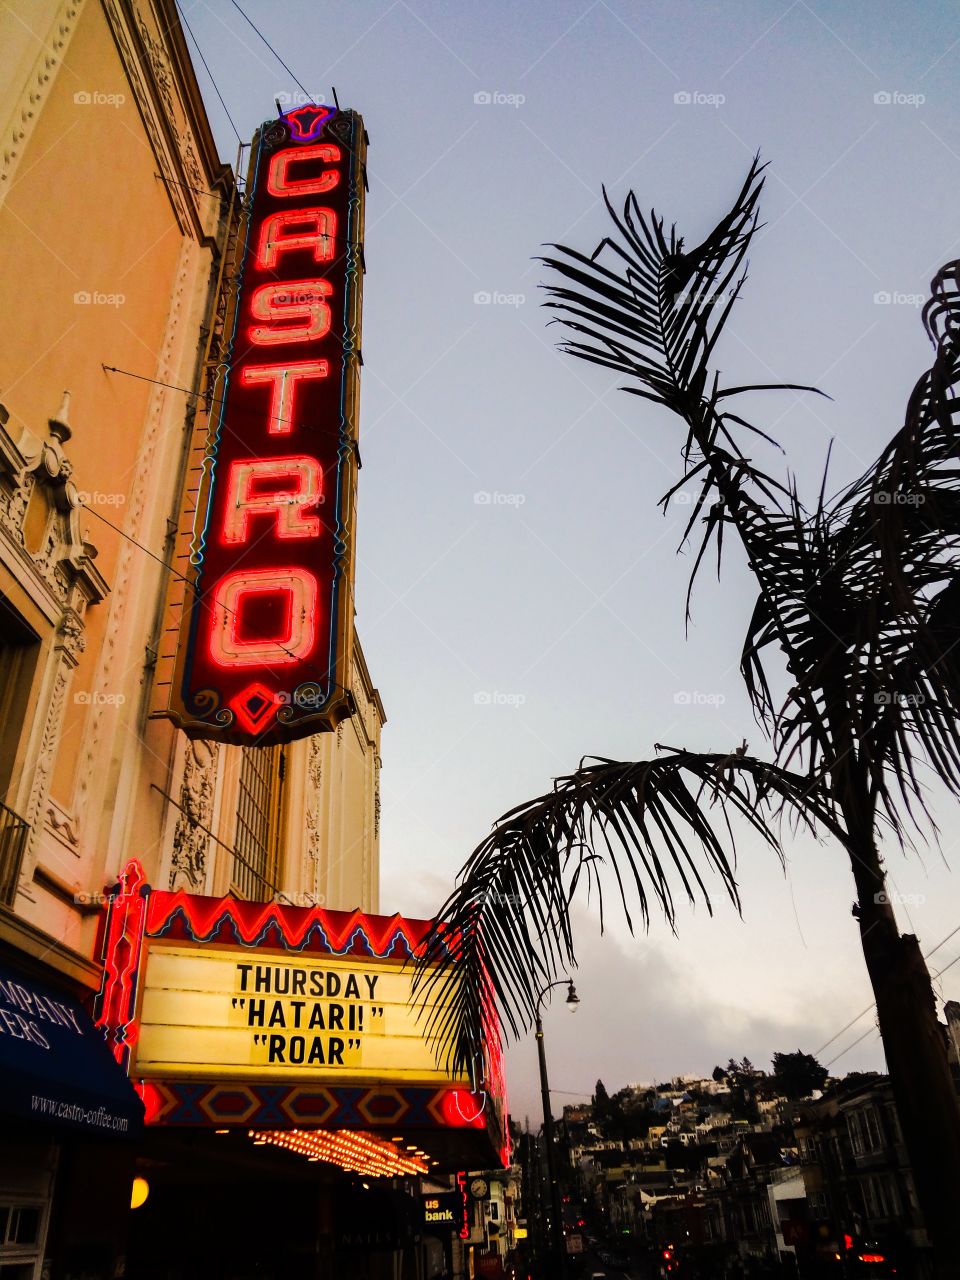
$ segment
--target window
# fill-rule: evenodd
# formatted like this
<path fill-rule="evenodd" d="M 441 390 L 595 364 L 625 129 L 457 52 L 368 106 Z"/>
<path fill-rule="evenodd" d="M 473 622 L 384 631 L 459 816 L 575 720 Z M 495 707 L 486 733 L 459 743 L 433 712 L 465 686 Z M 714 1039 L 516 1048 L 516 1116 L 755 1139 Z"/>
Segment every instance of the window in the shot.
<path fill-rule="evenodd" d="M 847 1115 L 847 1125 L 854 1156 L 882 1150 L 882 1140 L 877 1115 L 871 1106 L 856 1112 L 852 1112 Z"/>
<path fill-rule="evenodd" d="M 898 1217 L 900 1212 L 899 1199 L 895 1185 L 889 1176 L 877 1175 L 862 1179 L 861 1187 L 865 1213 L 868 1218 L 877 1219 L 888 1219 Z"/>
<path fill-rule="evenodd" d="M 39 653 L 39 638 L 27 625 L 7 599 L 0 594 L 0 722 L 6 731 L 0 736 L 0 904 L 12 905 L 16 896 L 22 857 L 28 831 L 27 823 L 10 806 L 12 798 L 9 794 L 21 741 L 21 732 L 13 728 L 29 726 L 30 695 Z"/>
<path fill-rule="evenodd" d="M 243 748 L 238 786 L 236 835 L 234 843 L 233 888 L 240 897 L 253 900 L 267 901 L 275 895 L 279 860 L 281 799 L 284 771 L 283 747 Z"/>
<path fill-rule="evenodd" d="M 829 1201 L 827 1193 L 823 1190 L 807 1192 L 807 1197 L 810 1215 L 814 1220 L 824 1220 L 830 1218 Z"/>
<path fill-rule="evenodd" d="M 40 1203 L 23 1203 L 8 1199 L 0 1199 L 0 1280 L 38 1280 L 41 1269 L 47 1222 L 47 1205 Z"/>
<path fill-rule="evenodd" d="M 864 1110 L 862 1114 L 865 1150 L 872 1152 L 879 1150 L 883 1147 L 877 1114 L 872 1106 Z"/>
<path fill-rule="evenodd" d="M 847 1127 L 852 1149 L 854 1155 L 861 1155 L 863 1150 L 862 1139 L 862 1135 L 859 1115 L 856 1113 L 851 1113 L 846 1116 Z"/>
<path fill-rule="evenodd" d="M 886 1105 L 887 1125 L 887 1130 L 895 1144 L 901 1144 L 903 1140 L 899 1124 L 899 1120 L 897 1110 L 895 1104 L 891 1103 Z"/>

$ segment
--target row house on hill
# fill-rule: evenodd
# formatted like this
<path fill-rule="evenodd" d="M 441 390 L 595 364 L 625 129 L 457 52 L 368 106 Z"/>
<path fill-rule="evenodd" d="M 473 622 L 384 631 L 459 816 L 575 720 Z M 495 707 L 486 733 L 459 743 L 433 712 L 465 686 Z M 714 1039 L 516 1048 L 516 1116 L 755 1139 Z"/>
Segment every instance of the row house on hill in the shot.
<path fill-rule="evenodd" d="M 923 1276 L 928 1246 L 890 1084 L 886 1076 L 861 1074 L 833 1084 L 824 1095 L 798 1103 L 779 1099 L 750 1122 L 726 1113 L 706 1117 L 691 1129 L 672 1116 L 668 1123 L 651 1125 L 646 1138 L 621 1143 L 582 1141 L 569 1152 L 587 1205 L 592 1205 L 597 1219 L 619 1237 L 633 1239 L 638 1251 L 669 1249 L 711 1275 L 741 1274 L 743 1270 L 781 1269 L 804 1280 L 853 1274 L 872 1266 L 877 1275 Z"/>
<path fill-rule="evenodd" d="M 876 1252 L 905 1261 L 926 1247 L 927 1242 L 890 1084 L 886 1077 L 876 1077 L 833 1090 L 826 1097 L 801 1109 L 795 1122 L 803 1181 L 805 1227 L 797 1228 L 797 1255 L 829 1251 L 840 1252 L 863 1241 Z"/>

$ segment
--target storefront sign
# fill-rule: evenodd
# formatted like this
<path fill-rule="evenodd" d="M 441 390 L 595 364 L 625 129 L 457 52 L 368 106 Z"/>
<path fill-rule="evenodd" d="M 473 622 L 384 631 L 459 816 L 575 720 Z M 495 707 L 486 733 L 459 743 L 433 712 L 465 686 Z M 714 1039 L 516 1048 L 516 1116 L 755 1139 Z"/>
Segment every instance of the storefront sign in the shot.
<path fill-rule="evenodd" d="M 139 1034 L 130 1071 L 137 1077 L 257 1079 L 302 1078 L 319 1072 L 329 1077 L 385 1081 L 402 1080 L 445 1081 L 410 1004 L 412 967 L 390 960 L 337 960 L 322 956 L 295 957 L 258 950 L 186 947 L 155 943 L 149 949 L 144 975 Z"/>
<path fill-rule="evenodd" d="M 139 1137 L 143 1121 L 143 1106 L 84 1009 L 72 998 L 36 982 L 33 978 L 5 965 L 0 966 L 0 1111 L 39 1126 L 76 1130 L 108 1137 Z"/>
<path fill-rule="evenodd" d="M 421 1196 L 424 1228 L 431 1231 L 459 1230 L 463 1222 L 462 1201 L 459 1191 Z"/>
<path fill-rule="evenodd" d="M 246 744 L 287 741 L 334 726 L 353 710 L 348 688 L 351 651 L 357 398 L 360 356 L 361 250 L 365 132 L 358 114 L 309 105 L 263 125 L 254 139 L 240 235 L 241 257 L 229 318 L 229 355 L 215 384 L 210 428 L 199 476 L 191 476 L 186 500 L 193 514 L 184 587 L 171 603 L 179 619 L 168 715 L 190 735 Z"/>
<path fill-rule="evenodd" d="M 431 921 L 198 895 L 152 889 L 138 860 L 130 860 L 122 870 L 101 929 L 104 981 L 97 1007 L 97 1021 L 118 1062 L 128 1069 L 145 1104 L 147 1124 L 279 1131 L 346 1131 L 395 1144 L 411 1161 L 424 1159 L 424 1140 L 430 1133 L 461 1162 L 488 1169 L 496 1158 L 509 1162 L 501 1055 L 497 1028 L 492 1022 L 484 1038 L 482 1072 L 477 1083 L 440 1070 L 411 1000 L 413 961 L 431 930 Z M 466 1175 L 457 1174 L 457 1195 L 467 1205 Z"/>

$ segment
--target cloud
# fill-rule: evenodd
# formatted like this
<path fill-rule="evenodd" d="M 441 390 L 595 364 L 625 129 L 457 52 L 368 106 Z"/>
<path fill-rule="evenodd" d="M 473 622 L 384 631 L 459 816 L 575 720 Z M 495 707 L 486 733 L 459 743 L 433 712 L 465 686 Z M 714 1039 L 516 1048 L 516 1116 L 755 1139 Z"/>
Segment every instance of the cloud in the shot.
<path fill-rule="evenodd" d="M 544 1018 L 545 1041 L 554 1114 L 580 1097 L 588 1099 L 600 1077 L 610 1092 L 629 1083 L 655 1082 L 682 1074 L 709 1074 L 714 1065 L 745 1056 L 768 1071 L 774 1051 L 815 1050 L 849 1018 L 841 1016 L 851 998 L 841 994 L 840 1003 L 802 1002 L 765 998 L 755 1004 L 748 989 L 732 989 L 728 999 L 719 994 L 703 964 L 685 951 L 683 939 L 644 937 L 628 940 L 608 932 L 604 936 L 578 911 L 575 924 L 580 966 L 573 976 L 581 1002 L 574 1014 L 567 1011 L 561 987 Z M 542 1119 L 535 1041 L 532 1033 L 506 1051 L 510 1112 L 522 1124 L 526 1115 L 535 1129 Z M 846 1056 L 836 1067 L 840 1071 L 866 1065 L 882 1070 L 872 1033 L 863 1043 L 859 1054 Z M 867 1017 L 830 1048 L 836 1053 L 871 1024 Z"/>

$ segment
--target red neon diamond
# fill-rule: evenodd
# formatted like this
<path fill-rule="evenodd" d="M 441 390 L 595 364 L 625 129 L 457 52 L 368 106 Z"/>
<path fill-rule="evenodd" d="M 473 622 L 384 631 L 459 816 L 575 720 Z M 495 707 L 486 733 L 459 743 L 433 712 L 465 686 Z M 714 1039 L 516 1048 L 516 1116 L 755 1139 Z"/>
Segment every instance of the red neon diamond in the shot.
<path fill-rule="evenodd" d="M 230 700 L 228 705 L 233 708 L 243 728 L 253 735 L 262 731 L 273 717 L 275 708 L 280 702 L 278 696 L 259 682 L 255 682 L 241 691 Z"/>

